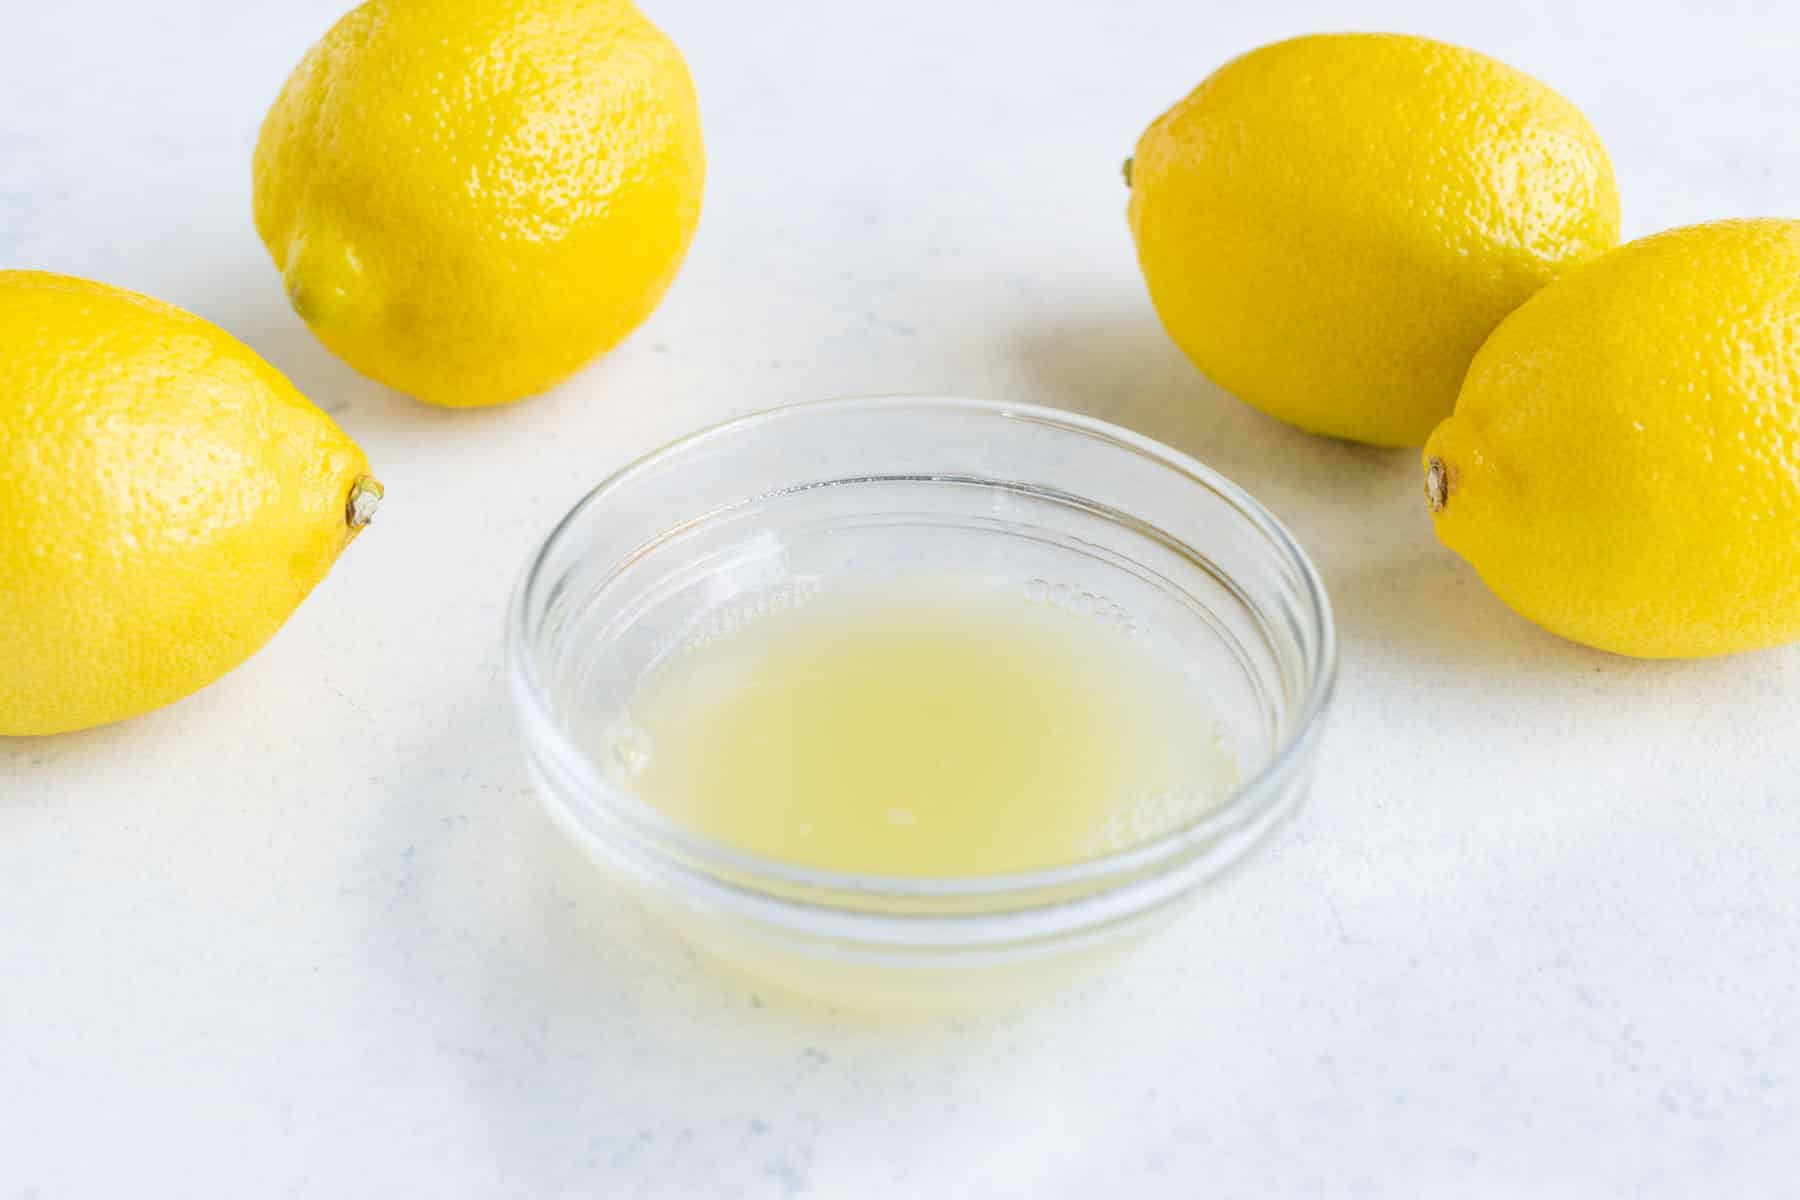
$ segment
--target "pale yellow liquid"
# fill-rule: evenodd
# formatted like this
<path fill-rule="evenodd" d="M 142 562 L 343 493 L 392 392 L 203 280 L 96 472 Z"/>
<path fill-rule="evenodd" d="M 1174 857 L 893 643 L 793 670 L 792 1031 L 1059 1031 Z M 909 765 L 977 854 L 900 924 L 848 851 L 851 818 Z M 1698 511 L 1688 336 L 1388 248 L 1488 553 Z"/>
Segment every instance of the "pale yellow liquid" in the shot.
<path fill-rule="evenodd" d="M 997 589 L 929 580 L 901 588 L 836 590 L 766 605 L 692 640 L 657 667 L 634 695 L 627 715 L 607 731 L 613 762 L 639 796 L 707 836 L 762 854 L 839 870 L 920 875 L 987 873 L 1049 866 L 1123 848 L 1215 808 L 1234 785 L 1238 771 L 1199 690 L 1127 627 Z"/>

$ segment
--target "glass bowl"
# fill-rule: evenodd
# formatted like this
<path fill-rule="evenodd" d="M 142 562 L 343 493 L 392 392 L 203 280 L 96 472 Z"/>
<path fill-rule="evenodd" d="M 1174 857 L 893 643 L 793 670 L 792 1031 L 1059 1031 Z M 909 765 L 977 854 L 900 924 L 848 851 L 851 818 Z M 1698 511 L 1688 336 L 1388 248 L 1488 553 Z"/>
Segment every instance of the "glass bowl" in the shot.
<path fill-rule="evenodd" d="M 1130 431 L 1065 411 L 960 398 L 876 397 L 799 404 L 740 418 L 686 437 L 623 468 L 580 501 L 532 556 L 509 613 L 507 660 L 530 772 L 554 823 L 588 856 L 699 945 L 734 967 L 834 1004 L 885 1010 L 1006 1004 L 1097 963 L 1177 914 L 1297 809 L 1308 788 L 1336 671 L 1332 611 L 1316 569 L 1283 526 L 1246 492 L 1193 459 Z M 681 826 L 619 784 L 604 736 L 648 671 L 689 637 L 732 627 L 831 581 L 900 579 L 919 572 L 953 573 L 1125 628 L 1205 682 L 1241 779 L 1223 804 L 1154 838 L 1106 855 L 1032 871 L 948 878 L 837 872 L 745 852 Z"/>

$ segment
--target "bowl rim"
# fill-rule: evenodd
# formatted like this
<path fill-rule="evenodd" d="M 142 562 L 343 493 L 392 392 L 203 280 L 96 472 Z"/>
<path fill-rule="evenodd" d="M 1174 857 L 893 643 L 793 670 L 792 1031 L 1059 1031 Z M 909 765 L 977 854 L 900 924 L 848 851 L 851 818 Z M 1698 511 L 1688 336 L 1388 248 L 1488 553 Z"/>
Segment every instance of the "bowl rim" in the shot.
<path fill-rule="evenodd" d="M 606 798 L 611 817 L 681 875 L 717 886 L 723 893 L 816 910 L 842 911 L 818 895 L 912 899 L 1029 896 L 1083 886 L 1089 894 L 1109 881 L 1138 882 L 1161 865 L 1180 862 L 1261 818 L 1278 805 L 1293 767 L 1318 735 L 1335 692 L 1338 670 L 1337 636 L 1331 602 L 1315 564 L 1285 526 L 1248 491 L 1193 457 L 1137 432 L 1082 413 L 1047 406 L 931 393 L 896 393 L 797 401 L 728 418 L 666 442 L 614 470 L 580 498 L 533 549 L 514 588 L 508 612 L 504 654 L 516 710 L 529 750 L 549 752 L 557 766 L 591 794 Z M 532 644 L 534 601 L 553 550 L 582 517 L 639 477 L 702 446 L 774 423 L 884 409 L 950 412 L 986 420 L 1021 421 L 1112 445 L 1182 475 L 1231 504 L 1295 573 L 1311 636 L 1300 638 L 1308 687 L 1283 739 L 1253 773 L 1237 782 L 1221 805 L 1136 845 L 1079 860 L 1021 871 L 935 876 L 846 871 L 809 865 L 734 847 L 683 826 L 611 779 L 573 742 L 549 702 Z M 595 839 L 598 834 L 546 795 L 542 797 L 565 832 Z M 1201 564 L 1213 561 L 1181 539 L 1168 542 Z M 673 519 L 659 537 L 708 514 Z M 643 545 L 618 558 L 614 568 L 627 564 L 643 551 Z M 878 918 L 909 920 L 924 915 L 881 913 Z M 778 894 L 755 885 L 763 881 L 779 886 Z M 740 504 L 776 492 L 745 495 Z"/>

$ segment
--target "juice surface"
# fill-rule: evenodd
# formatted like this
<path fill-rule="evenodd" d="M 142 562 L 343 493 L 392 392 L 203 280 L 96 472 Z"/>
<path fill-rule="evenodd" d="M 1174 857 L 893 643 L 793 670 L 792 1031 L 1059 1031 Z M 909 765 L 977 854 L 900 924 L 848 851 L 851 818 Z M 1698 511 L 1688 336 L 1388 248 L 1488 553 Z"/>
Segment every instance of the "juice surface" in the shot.
<path fill-rule="evenodd" d="M 840 870 L 913 875 L 974 874 L 1045 867 L 1123 848 L 1218 805 L 1236 781 L 1237 770 L 1198 689 L 1136 636 L 1107 623 L 1018 595 L 964 583 L 928 581 L 906 586 L 831 590 L 747 620 L 730 632 L 693 639 L 650 672 L 611 735 L 615 767 L 637 794 L 692 829 L 759 854 Z"/>

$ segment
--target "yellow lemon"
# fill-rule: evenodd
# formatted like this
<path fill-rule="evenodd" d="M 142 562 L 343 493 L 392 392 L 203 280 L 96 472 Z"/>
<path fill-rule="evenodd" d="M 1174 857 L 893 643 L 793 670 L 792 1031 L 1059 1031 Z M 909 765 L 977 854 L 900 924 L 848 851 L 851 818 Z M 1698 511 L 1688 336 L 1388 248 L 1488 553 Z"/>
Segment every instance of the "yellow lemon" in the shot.
<path fill-rule="evenodd" d="M 59 733 L 131 717 L 189 694 L 233 668 L 269 639 L 370 517 L 380 492 L 362 453 L 333 422 L 249 349 L 204 320 L 153 299 L 101 284 L 40 272 L 0 271 L 0 447 L 0 735 Z"/>
<path fill-rule="evenodd" d="M 509 402 L 551 387 L 617 343 L 650 314 L 677 271 L 698 221 L 704 169 L 696 96 L 681 53 L 627 0 L 370 0 L 341 19 L 297 66 L 264 122 L 254 156 L 255 220 L 297 310 L 327 347 L 367 375 L 426 402 L 459 407 Z"/>
<path fill-rule="evenodd" d="M 1627 245 L 1549 286 L 1502 323 L 1475 357 L 1452 416 L 1433 433 L 1426 447 L 1427 492 L 1440 539 L 1472 563 L 1491 588 L 1512 608 L 1560 635 L 1607 650 L 1640 657 L 1697 657 L 1753 649 L 1800 639 L 1800 220 L 1729 221 L 1678 229 Z"/>
<path fill-rule="evenodd" d="M 1393 35 L 1319 35 L 1272 44 L 1230 62 L 1149 127 L 1129 164 L 1131 225 L 1149 292 L 1167 330 L 1188 357 L 1215 382 L 1257 408 L 1309 431 L 1382 445 L 1418 445 L 1451 409 L 1470 358 L 1500 319 L 1552 279 L 1616 244 L 1619 218 L 1614 172 L 1593 128 L 1571 104 L 1541 83 L 1484 55 L 1424 39 Z"/>

